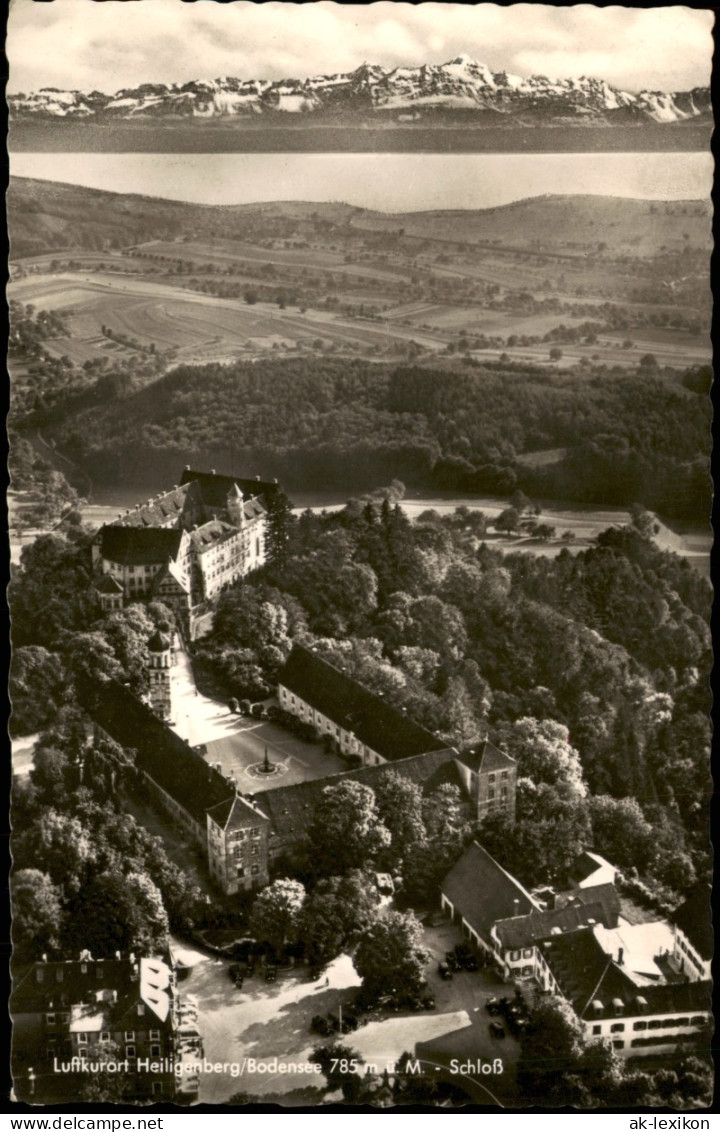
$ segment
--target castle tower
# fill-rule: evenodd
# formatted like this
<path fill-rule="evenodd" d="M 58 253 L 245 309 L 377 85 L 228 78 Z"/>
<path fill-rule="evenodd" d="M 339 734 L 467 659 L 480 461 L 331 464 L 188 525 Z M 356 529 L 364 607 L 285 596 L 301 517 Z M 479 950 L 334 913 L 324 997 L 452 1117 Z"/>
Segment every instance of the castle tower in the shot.
<path fill-rule="evenodd" d="M 171 633 L 158 629 L 150 638 L 147 643 L 149 654 L 148 676 L 149 680 L 149 696 L 152 709 L 159 718 L 166 720 L 171 719 L 171 669 L 173 662 L 172 637 Z"/>
<path fill-rule="evenodd" d="M 465 789 L 471 800 L 473 820 L 480 822 L 484 817 L 501 811 L 514 822 L 515 814 L 517 767 L 515 760 L 498 749 L 486 738 L 475 748 L 461 753 L 456 762 Z"/>
<path fill-rule="evenodd" d="M 243 495 L 237 484 L 233 484 L 226 497 L 228 520 L 234 527 L 241 528 L 245 522 Z"/>

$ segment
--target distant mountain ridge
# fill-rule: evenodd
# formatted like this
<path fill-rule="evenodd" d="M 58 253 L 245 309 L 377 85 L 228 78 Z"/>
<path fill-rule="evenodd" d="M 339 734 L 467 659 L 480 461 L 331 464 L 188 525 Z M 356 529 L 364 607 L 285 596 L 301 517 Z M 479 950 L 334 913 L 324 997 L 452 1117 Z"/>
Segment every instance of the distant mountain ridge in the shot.
<path fill-rule="evenodd" d="M 374 121 L 427 122 L 437 117 L 451 115 L 495 125 L 588 123 L 602 125 L 633 122 L 678 123 L 711 116 L 710 87 L 699 87 L 686 92 L 624 91 L 596 78 L 551 80 L 542 74 L 525 78 L 505 72 L 493 73 L 489 67 L 463 54 L 445 64 L 387 69 L 366 62 L 352 72 L 277 80 L 242 79 L 231 77 L 169 85 L 148 83 L 110 95 L 95 91 L 90 93 L 45 88 L 30 94 L 8 95 L 11 120 L 66 118 L 96 121 L 143 119 L 253 119 L 260 115 L 284 119 L 342 117 Z"/>

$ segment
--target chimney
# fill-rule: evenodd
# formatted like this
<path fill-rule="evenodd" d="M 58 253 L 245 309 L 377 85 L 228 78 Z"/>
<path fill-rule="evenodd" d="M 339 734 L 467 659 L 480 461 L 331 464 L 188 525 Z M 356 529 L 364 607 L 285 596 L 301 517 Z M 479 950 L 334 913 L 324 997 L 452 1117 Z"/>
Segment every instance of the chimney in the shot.
<path fill-rule="evenodd" d="M 623 965 L 623 962 L 624 950 L 621 946 L 618 951 L 618 965 Z"/>
<path fill-rule="evenodd" d="M 513 899 L 513 916 L 519 916 L 519 912 L 520 902 L 518 898 Z"/>

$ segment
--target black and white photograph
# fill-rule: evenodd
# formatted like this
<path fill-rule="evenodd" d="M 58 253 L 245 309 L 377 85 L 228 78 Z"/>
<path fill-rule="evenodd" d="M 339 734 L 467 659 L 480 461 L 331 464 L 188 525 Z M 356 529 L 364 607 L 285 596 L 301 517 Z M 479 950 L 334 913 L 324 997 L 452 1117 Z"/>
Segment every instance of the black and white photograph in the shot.
<path fill-rule="evenodd" d="M 191 1112 L 334 1110 L 669 1112 L 697 1118 L 713 1107 L 711 744 L 712 103 L 713 12 L 709 8 L 463 4 L 11 0 L 8 22 L 9 468 L 11 825 L 11 1108 Z"/>

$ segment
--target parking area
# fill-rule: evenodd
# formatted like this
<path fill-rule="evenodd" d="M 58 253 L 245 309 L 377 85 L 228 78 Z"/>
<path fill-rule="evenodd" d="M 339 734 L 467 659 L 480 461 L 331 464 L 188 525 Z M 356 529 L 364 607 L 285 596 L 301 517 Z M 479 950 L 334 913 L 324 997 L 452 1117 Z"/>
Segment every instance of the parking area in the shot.
<path fill-rule="evenodd" d="M 457 927 L 449 920 L 436 925 L 426 924 L 424 928 L 425 945 L 432 956 L 426 976 L 436 1003 L 435 1013 L 448 1018 L 464 1013 L 467 1020 L 465 1024 L 428 1038 L 420 1037 L 415 1050 L 426 1072 L 437 1072 L 467 1090 L 477 1103 L 498 1103 L 511 1108 L 516 1100 L 516 1066 L 521 1048 L 502 1018 L 488 1013 L 486 1006 L 489 1000 L 503 996 L 513 997 L 513 986 L 503 982 L 491 968 L 481 967 L 476 971 L 453 971 L 451 980 L 442 978 L 437 966 L 456 945 L 465 942 Z M 502 1062 L 502 1073 L 484 1075 L 479 1063 L 491 1063 L 499 1058 Z M 492 1022 L 499 1022 L 504 1034 L 502 1038 L 493 1035 L 491 1028 Z M 458 1063 L 458 1070 L 451 1072 L 452 1063 Z"/>

